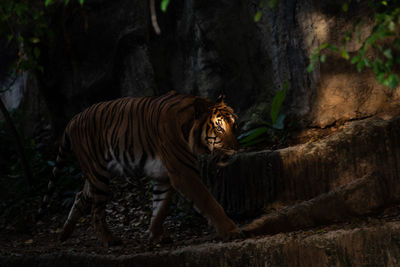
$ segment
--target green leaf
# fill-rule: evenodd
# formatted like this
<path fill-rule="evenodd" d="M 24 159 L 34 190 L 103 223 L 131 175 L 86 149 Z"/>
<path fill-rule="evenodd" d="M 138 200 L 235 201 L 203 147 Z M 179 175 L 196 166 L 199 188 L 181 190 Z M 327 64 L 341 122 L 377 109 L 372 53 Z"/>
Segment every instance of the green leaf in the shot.
<path fill-rule="evenodd" d="M 389 59 L 393 58 L 392 57 L 392 52 L 390 48 L 386 48 L 388 49 L 384 50 L 383 54 L 385 54 L 383 55 Z"/>
<path fill-rule="evenodd" d="M 37 37 L 32 37 L 31 39 L 30 37 L 30 42 L 34 44 L 36 44 L 40 42 L 40 39 Z"/>
<path fill-rule="evenodd" d="M 320 50 L 319 48 L 315 48 L 313 51 L 313 56 L 315 54 L 319 54 Z"/>
<path fill-rule="evenodd" d="M 323 43 L 320 48 L 320 50 L 324 49 L 328 47 L 328 43 Z"/>
<path fill-rule="evenodd" d="M 369 58 L 364 58 L 363 61 L 364 61 L 364 65 L 368 67 L 371 67 L 371 64 L 369 60 L 367 59 Z"/>
<path fill-rule="evenodd" d="M 269 5 L 271 9 L 275 8 L 277 4 L 278 0 L 268 0 Z"/>
<path fill-rule="evenodd" d="M 16 4 L 14 8 L 14 10 L 17 15 L 17 16 L 21 17 L 22 14 L 24 10 L 24 6 L 21 4 Z"/>
<path fill-rule="evenodd" d="M 46 7 L 52 3 L 52 0 L 45 0 L 45 5 Z"/>
<path fill-rule="evenodd" d="M 358 72 L 362 72 L 361 71 L 364 66 L 364 61 L 362 60 L 360 60 L 357 65 L 357 68 Z"/>
<path fill-rule="evenodd" d="M 387 1 L 382 1 L 382 3 L 381 1 L 382 5 L 387 6 Z"/>
<path fill-rule="evenodd" d="M 280 90 L 276 92 L 271 105 L 271 109 L 270 113 L 272 124 L 273 125 L 275 125 L 277 121 L 278 116 L 283 102 L 286 96 L 287 86 L 288 88 L 288 83 L 286 80 L 283 86 L 283 90 Z"/>
<path fill-rule="evenodd" d="M 390 87 L 391 89 L 395 89 L 399 84 L 399 76 L 396 74 L 392 74 L 392 82 L 390 83 Z"/>
<path fill-rule="evenodd" d="M 277 119 L 276 123 L 272 126 L 276 129 L 277 129 L 281 130 L 284 129 L 284 121 L 286 117 L 286 115 L 284 114 L 280 114 Z"/>
<path fill-rule="evenodd" d="M 319 56 L 319 55 L 320 54 L 316 53 L 312 55 L 311 58 L 311 62 L 314 62 L 318 60 Z"/>
<path fill-rule="evenodd" d="M 307 68 L 307 72 L 309 73 L 313 71 L 315 67 L 315 64 L 314 63 L 310 63 Z"/>
<path fill-rule="evenodd" d="M 354 56 L 351 61 L 351 62 L 349 63 L 354 64 L 360 61 L 360 55 L 356 55 L 358 56 Z"/>
<path fill-rule="evenodd" d="M 388 86 L 392 89 L 394 89 L 398 86 L 399 82 L 399 77 L 395 74 L 390 74 L 387 79 L 383 82 L 383 85 Z"/>
<path fill-rule="evenodd" d="M 259 12 L 258 10 L 254 17 L 254 22 L 259 22 L 262 16 L 262 11 L 260 10 Z"/>
<path fill-rule="evenodd" d="M 383 72 L 379 73 L 378 72 L 377 78 L 378 82 L 382 84 L 385 77 L 385 73 Z"/>
<path fill-rule="evenodd" d="M 83 6 L 84 2 L 84 0 L 79 0 L 80 5 Z"/>
<path fill-rule="evenodd" d="M 349 55 L 347 51 L 343 49 L 342 48 L 341 55 L 342 57 L 347 60 L 349 59 Z"/>
<path fill-rule="evenodd" d="M 330 51 L 337 52 L 339 50 L 337 46 L 335 45 L 331 45 L 328 47 L 332 50 Z"/>
<path fill-rule="evenodd" d="M 260 127 L 255 129 L 248 131 L 250 132 L 246 133 L 247 135 L 247 136 L 241 139 L 242 138 L 238 138 L 240 143 L 243 144 L 248 143 L 255 140 L 256 139 L 260 136 L 264 134 L 268 131 L 268 128 L 266 127 Z"/>
<path fill-rule="evenodd" d="M 326 60 L 326 54 L 322 54 L 320 58 L 320 60 L 323 64 Z"/>
<path fill-rule="evenodd" d="M 161 5 L 161 10 L 164 12 L 166 12 L 167 8 L 169 4 L 170 0 L 162 0 Z"/>
<path fill-rule="evenodd" d="M 393 59 L 388 59 L 385 64 L 384 67 L 385 67 L 385 71 L 388 73 L 391 72 L 391 68 L 392 68 L 394 62 Z"/>
<path fill-rule="evenodd" d="M 349 8 L 348 3 L 344 3 L 342 6 L 342 10 L 345 12 L 347 12 Z"/>
<path fill-rule="evenodd" d="M 377 60 L 374 60 L 373 65 L 373 70 L 375 74 L 375 75 L 379 75 L 379 72 L 380 74 L 382 67 L 383 69 L 382 63 L 379 59 L 375 59 Z"/>
<path fill-rule="evenodd" d="M 392 21 L 390 21 L 388 25 L 388 29 L 392 32 L 396 31 L 395 30 L 395 23 Z"/>
<path fill-rule="evenodd" d="M 367 48 L 373 44 L 376 40 L 377 39 L 376 34 L 373 34 L 367 38 L 364 42 L 364 47 Z"/>
<path fill-rule="evenodd" d="M 70 0 L 65 0 L 65 6 L 69 4 Z"/>

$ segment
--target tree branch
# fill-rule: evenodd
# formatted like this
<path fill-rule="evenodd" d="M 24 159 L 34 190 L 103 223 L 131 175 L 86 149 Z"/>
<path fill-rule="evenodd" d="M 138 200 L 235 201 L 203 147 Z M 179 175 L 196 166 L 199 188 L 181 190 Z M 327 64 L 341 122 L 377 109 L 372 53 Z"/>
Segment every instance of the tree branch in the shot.
<path fill-rule="evenodd" d="M 157 21 L 157 17 L 155 5 L 155 0 L 150 0 L 150 4 L 151 18 L 152 25 L 157 35 L 160 35 L 161 31 Z"/>

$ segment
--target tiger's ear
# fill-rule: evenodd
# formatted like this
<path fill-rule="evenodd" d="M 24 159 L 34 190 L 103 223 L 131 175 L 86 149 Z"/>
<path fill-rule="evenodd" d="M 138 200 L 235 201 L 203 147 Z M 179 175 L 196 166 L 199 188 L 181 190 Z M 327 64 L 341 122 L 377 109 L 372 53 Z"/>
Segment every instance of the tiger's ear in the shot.
<path fill-rule="evenodd" d="M 218 97 L 216 102 L 217 104 L 222 103 L 223 103 L 226 97 L 225 94 L 221 93 Z"/>

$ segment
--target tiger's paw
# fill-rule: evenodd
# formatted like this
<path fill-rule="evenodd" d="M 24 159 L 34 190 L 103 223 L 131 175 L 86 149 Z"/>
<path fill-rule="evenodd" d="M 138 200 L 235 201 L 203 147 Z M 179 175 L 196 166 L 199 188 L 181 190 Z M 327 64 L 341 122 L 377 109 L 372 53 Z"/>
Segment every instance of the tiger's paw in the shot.
<path fill-rule="evenodd" d="M 171 244 L 173 243 L 173 239 L 172 238 L 169 234 L 165 233 L 163 233 L 163 234 L 155 236 L 151 234 L 150 233 L 149 240 L 149 244 Z"/>
<path fill-rule="evenodd" d="M 118 246 L 123 244 L 123 242 L 121 238 L 115 237 L 111 236 L 113 237 L 103 238 L 101 241 L 101 242 L 103 245 L 105 247 Z"/>
<path fill-rule="evenodd" d="M 72 224 L 69 224 L 65 225 L 61 232 L 59 236 L 59 240 L 62 242 L 63 242 L 68 239 L 71 235 L 74 229 L 74 225 Z"/>
<path fill-rule="evenodd" d="M 243 239 L 245 238 L 245 234 L 238 228 L 234 230 L 229 232 L 222 236 L 221 237 L 222 241 L 227 242 L 232 241 L 238 239 Z"/>
<path fill-rule="evenodd" d="M 160 244 L 172 244 L 173 242 L 173 240 L 171 236 L 169 235 L 163 235 L 159 241 Z"/>

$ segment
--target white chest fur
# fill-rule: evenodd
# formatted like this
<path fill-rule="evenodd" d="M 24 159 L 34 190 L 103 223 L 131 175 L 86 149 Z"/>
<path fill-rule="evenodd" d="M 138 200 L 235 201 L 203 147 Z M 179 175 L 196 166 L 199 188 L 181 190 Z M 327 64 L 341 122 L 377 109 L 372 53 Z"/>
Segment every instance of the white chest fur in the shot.
<path fill-rule="evenodd" d="M 165 167 L 159 158 L 155 157 L 157 158 L 151 159 L 153 158 L 148 158 L 145 164 L 144 169 L 144 173 L 148 176 L 154 179 L 155 178 L 167 178 L 167 171 Z"/>

